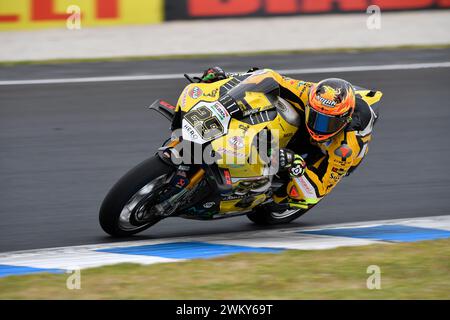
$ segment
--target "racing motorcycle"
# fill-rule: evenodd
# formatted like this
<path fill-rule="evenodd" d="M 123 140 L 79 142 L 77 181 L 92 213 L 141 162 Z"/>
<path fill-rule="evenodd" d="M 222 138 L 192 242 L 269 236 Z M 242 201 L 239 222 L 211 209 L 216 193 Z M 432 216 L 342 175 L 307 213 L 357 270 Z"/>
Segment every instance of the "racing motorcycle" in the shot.
<path fill-rule="evenodd" d="M 106 233 L 118 237 L 129 236 L 140 232 L 169 217 L 180 217 L 190 219 L 210 220 L 245 215 L 254 223 L 263 225 L 288 223 L 306 213 L 307 209 L 286 207 L 275 212 L 271 210 L 272 194 L 284 184 L 277 172 L 277 149 L 286 147 L 295 135 L 302 121 L 301 117 L 290 103 L 281 98 L 279 85 L 270 77 L 265 76 L 264 69 L 252 72 L 238 75 L 212 83 L 200 83 L 185 75 L 191 83 L 185 88 L 179 98 L 177 107 L 163 100 L 156 100 L 149 108 L 165 117 L 172 125 L 172 136 L 164 142 L 155 155 L 139 164 L 124 175 L 107 194 L 101 206 L 99 214 L 100 225 Z M 355 86 L 356 92 L 370 105 L 374 105 L 381 98 L 381 93 Z"/>

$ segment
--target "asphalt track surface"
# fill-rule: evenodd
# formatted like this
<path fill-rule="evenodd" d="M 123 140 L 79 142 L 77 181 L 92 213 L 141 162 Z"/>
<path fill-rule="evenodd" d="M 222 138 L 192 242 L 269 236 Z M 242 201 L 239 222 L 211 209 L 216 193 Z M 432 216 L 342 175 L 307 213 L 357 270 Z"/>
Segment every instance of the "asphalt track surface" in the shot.
<path fill-rule="evenodd" d="M 115 241 L 104 234 L 98 223 L 98 209 L 106 193 L 123 173 L 152 154 L 169 133 L 167 121 L 145 109 L 154 99 L 163 98 L 174 103 L 187 81 L 181 80 L 110 82 L 65 84 L 0 86 L 0 251 L 5 251 L 108 242 Z M 448 164 L 450 156 L 449 132 L 450 122 L 450 68 L 356 72 L 337 74 L 302 74 L 295 77 L 314 81 L 331 76 L 345 78 L 355 84 L 384 91 L 380 120 L 375 127 L 374 138 L 367 157 L 358 170 L 339 184 L 332 193 L 306 215 L 290 225 L 294 227 L 360 221 L 442 215 L 449 215 L 450 183 Z M 199 72 L 211 65 L 220 65 L 229 70 L 244 70 L 252 66 L 269 67 L 276 69 L 395 64 L 450 61 L 450 49 L 408 50 L 357 53 L 337 53 L 215 58 L 192 60 L 169 60 L 40 65 L 0 67 L 0 80 L 38 79 L 97 76 Z M 131 240 L 227 233 L 233 238 L 233 232 L 259 229 L 244 216 L 216 221 L 196 221 L 173 218 L 164 221 Z"/>

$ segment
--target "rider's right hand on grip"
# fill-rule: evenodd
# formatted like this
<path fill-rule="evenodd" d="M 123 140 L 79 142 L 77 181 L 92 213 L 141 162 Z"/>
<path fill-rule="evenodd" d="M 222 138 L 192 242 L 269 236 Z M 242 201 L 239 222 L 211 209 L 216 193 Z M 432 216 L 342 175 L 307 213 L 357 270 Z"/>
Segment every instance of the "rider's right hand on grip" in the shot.
<path fill-rule="evenodd" d="M 306 167 L 306 163 L 303 158 L 291 150 L 286 148 L 280 148 L 279 153 L 279 160 L 280 170 L 285 170 L 287 169 L 292 177 L 297 177 L 303 175 Z"/>

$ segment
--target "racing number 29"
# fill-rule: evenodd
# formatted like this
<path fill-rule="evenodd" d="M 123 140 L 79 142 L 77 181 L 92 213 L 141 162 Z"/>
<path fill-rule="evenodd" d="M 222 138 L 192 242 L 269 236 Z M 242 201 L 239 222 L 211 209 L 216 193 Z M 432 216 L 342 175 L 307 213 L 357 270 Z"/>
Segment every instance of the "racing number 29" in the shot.
<path fill-rule="evenodd" d="M 188 112 L 184 117 L 189 124 L 191 124 L 204 140 L 208 141 L 213 139 L 217 136 L 222 134 L 224 129 L 220 121 L 212 113 L 207 107 L 202 106 L 197 109 Z"/>

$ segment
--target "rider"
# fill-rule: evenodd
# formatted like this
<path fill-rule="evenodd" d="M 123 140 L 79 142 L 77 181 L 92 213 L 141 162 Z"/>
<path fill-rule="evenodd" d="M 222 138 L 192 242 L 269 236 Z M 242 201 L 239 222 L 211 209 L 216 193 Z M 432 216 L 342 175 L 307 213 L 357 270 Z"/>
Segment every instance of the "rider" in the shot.
<path fill-rule="evenodd" d="M 268 76 L 274 79 L 280 85 L 280 97 L 286 100 L 295 107 L 299 114 L 304 118 L 296 134 L 287 147 L 280 149 L 279 160 L 281 175 L 285 182 L 284 186 L 278 189 L 273 196 L 272 210 L 285 210 L 286 206 L 304 209 L 308 209 L 317 203 L 334 188 L 341 178 L 349 174 L 360 164 L 367 152 L 373 126 L 377 116 L 365 101 L 355 93 L 353 86 L 348 82 L 342 79 L 334 78 L 325 79 L 317 83 L 298 80 L 283 76 L 270 69 L 264 69 Z M 220 67 L 213 67 L 206 70 L 201 77 L 201 82 L 210 83 L 230 77 Z M 250 72 L 257 70 L 251 68 Z"/>

